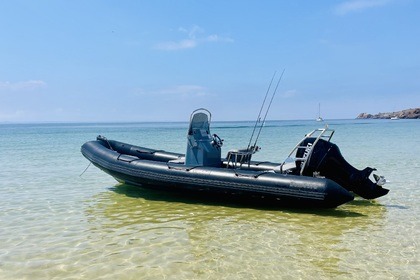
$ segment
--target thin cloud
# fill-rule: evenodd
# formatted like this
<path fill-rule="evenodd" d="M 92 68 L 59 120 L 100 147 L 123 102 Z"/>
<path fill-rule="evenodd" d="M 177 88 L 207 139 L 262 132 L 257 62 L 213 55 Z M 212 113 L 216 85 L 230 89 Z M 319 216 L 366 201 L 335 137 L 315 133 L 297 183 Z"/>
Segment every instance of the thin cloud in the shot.
<path fill-rule="evenodd" d="M 195 35 L 199 34 L 203 34 L 204 33 L 204 29 L 196 25 L 193 25 L 192 27 L 188 29 L 181 27 L 177 30 L 188 35 L 189 38 L 194 38 L 198 37 Z"/>
<path fill-rule="evenodd" d="M 384 6 L 392 1 L 390 0 L 350 0 L 352 1 L 347 1 L 342 3 L 338 5 L 334 8 L 334 13 L 337 15 L 345 15 L 350 13 L 363 11 L 365 10 L 383 6 Z"/>
<path fill-rule="evenodd" d="M 0 90 L 13 91 L 21 91 L 32 90 L 40 88 L 46 87 L 47 84 L 43 81 L 39 80 L 31 80 L 27 81 L 24 81 L 12 83 L 10 82 L 0 82 Z"/>
<path fill-rule="evenodd" d="M 0 122 L 14 121 L 18 120 L 25 119 L 26 115 L 26 112 L 22 110 L 16 110 L 16 111 L 8 113 L 0 113 Z"/>
<path fill-rule="evenodd" d="M 297 90 L 293 89 L 294 90 L 288 90 L 281 94 L 281 97 L 284 98 L 291 98 L 295 97 L 298 93 Z"/>
<path fill-rule="evenodd" d="M 206 90 L 204 87 L 195 85 L 179 85 L 170 88 L 162 89 L 161 92 L 162 94 L 171 95 L 190 96 L 192 95 L 197 96 L 203 96 L 207 95 Z"/>
<path fill-rule="evenodd" d="M 188 29 L 182 27 L 177 30 L 181 33 L 188 37 L 175 41 L 168 41 L 160 43 L 155 46 L 156 49 L 166 51 L 172 51 L 190 49 L 195 48 L 200 45 L 208 43 L 226 42 L 227 43 L 233 42 L 233 39 L 226 37 L 221 36 L 216 34 L 206 35 L 204 29 L 196 25 L 195 25 Z"/>
<path fill-rule="evenodd" d="M 203 42 L 223 42 L 230 43 L 234 42 L 234 40 L 228 37 L 222 37 L 218 35 L 214 34 L 212 35 L 210 35 L 204 38 L 203 37 Z"/>
<path fill-rule="evenodd" d="M 147 95 L 150 96 L 157 96 L 155 95 L 170 97 L 174 97 L 201 96 L 206 96 L 208 95 L 207 90 L 206 88 L 201 86 L 195 85 L 177 85 L 175 86 L 153 90 L 138 89 L 135 91 L 135 95 L 143 96 Z"/>
<path fill-rule="evenodd" d="M 197 45 L 197 41 L 193 39 L 185 39 L 187 40 L 183 40 L 176 42 L 167 42 L 159 43 L 156 47 L 156 49 L 161 50 L 170 51 L 186 49 L 195 48 Z"/>

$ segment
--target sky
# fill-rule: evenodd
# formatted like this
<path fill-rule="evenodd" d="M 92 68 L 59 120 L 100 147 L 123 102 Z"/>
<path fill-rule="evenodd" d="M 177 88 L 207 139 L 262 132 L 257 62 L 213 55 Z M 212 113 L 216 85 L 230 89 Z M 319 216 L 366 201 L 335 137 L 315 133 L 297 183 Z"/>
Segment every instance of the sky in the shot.
<path fill-rule="evenodd" d="M 267 118 L 273 120 L 316 119 L 320 103 L 322 116 L 326 119 L 352 119 L 362 112 L 372 113 L 396 111 L 420 106 L 420 1 L 416 0 L 260 1 L 225 1 L 187 0 L 171 1 L 49 0 L 0 1 L 0 122 L 134 122 L 187 121 L 192 111 L 203 106 L 212 112 L 213 120 L 222 121 L 255 120 L 274 74 L 274 85 L 284 71 Z M 269 90 L 270 97 L 274 90 L 273 85 Z"/>

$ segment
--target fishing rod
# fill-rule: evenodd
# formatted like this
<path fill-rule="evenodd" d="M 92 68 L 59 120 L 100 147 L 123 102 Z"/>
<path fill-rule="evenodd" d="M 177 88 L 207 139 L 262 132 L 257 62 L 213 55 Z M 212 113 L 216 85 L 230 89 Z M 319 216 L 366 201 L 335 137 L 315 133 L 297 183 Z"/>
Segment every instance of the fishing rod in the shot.
<path fill-rule="evenodd" d="M 261 124 L 253 146 L 251 146 L 255 152 L 257 150 L 257 146 L 256 145 L 263 127 L 267 116 L 274 98 L 274 95 L 275 97 L 279 85 L 285 71 L 285 69 L 284 68 L 281 74 L 271 97 L 270 103 L 269 103 L 267 108 L 265 112 L 264 118 Z M 252 142 L 252 140 L 257 124 L 260 120 L 260 115 L 264 106 L 268 93 L 271 87 L 271 84 L 273 80 L 276 73 L 277 72 L 275 72 L 271 81 L 270 84 L 269 88 L 264 99 L 263 104 L 260 110 L 260 113 L 257 119 L 249 144 L 247 149 L 251 148 L 250 147 L 250 143 Z"/>
<path fill-rule="evenodd" d="M 247 147 L 247 151 L 249 149 L 254 136 L 255 131 L 259 121 L 260 121 L 261 117 L 261 114 L 267 98 L 269 92 L 273 81 L 275 76 L 277 72 L 278 71 L 275 71 L 271 80 L 269 86 L 267 90 L 261 107 L 257 118 L 255 123 L 251 137 L 249 141 L 249 143 Z"/>

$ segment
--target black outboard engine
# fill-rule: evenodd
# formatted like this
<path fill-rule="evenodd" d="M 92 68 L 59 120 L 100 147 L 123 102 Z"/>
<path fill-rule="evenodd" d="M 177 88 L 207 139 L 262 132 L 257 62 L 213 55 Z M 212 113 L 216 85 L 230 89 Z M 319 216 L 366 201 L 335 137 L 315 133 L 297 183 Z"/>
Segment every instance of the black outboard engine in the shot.
<path fill-rule="evenodd" d="M 194 111 L 191 115 L 189 128 L 187 138 L 187 147 L 185 159 L 185 165 L 192 166 L 206 166 L 221 167 L 221 149 L 223 142 L 216 134 L 210 135 L 210 127 L 211 113 L 205 109 L 201 108 Z"/>
<path fill-rule="evenodd" d="M 295 172 L 299 172 L 305 176 L 312 176 L 315 174 L 329 178 L 348 190 L 366 199 L 373 199 L 387 194 L 389 190 L 381 187 L 380 177 L 375 175 L 376 183 L 372 182 L 369 178 L 372 172 L 377 169 L 367 167 L 361 171 L 355 168 L 346 161 L 342 155 L 337 145 L 323 139 L 317 139 L 313 137 L 304 139 L 300 144 L 299 147 L 310 147 L 311 151 L 308 154 L 308 150 L 303 148 L 298 149 L 296 153 L 296 158 L 305 158 L 305 151 L 307 154 L 307 159 L 301 164 L 297 163 Z"/>

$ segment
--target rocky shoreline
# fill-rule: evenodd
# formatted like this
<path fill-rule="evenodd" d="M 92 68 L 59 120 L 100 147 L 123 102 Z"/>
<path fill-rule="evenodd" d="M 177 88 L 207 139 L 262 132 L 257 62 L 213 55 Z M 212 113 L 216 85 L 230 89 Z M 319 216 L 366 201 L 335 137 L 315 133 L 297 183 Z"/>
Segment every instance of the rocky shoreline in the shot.
<path fill-rule="evenodd" d="M 416 108 L 412 109 L 408 109 L 400 111 L 394 112 L 380 113 L 372 115 L 373 114 L 366 113 L 362 113 L 357 116 L 357 119 L 408 119 L 420 119 L 420 108 Z"/>

